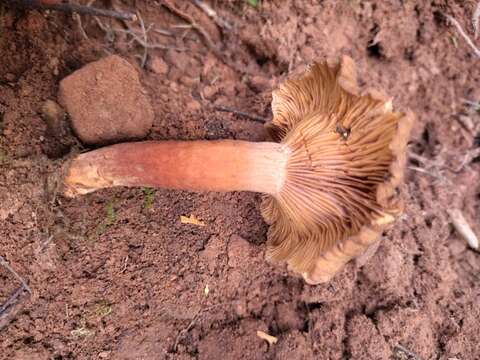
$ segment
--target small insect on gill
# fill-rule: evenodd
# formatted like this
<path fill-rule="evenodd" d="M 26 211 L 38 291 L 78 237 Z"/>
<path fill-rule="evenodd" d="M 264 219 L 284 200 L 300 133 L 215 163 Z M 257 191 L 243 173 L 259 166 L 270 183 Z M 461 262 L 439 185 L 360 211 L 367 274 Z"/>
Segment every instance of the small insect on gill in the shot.
<path fill-rule="evenodd" d="M 352 129 L 343 127 L 340 123 L 337 123 L 335 132 L 339 134 L 342 138 L 344 141 L 348 140 L 349 136 L 351 132 L 351 130 Z"/>

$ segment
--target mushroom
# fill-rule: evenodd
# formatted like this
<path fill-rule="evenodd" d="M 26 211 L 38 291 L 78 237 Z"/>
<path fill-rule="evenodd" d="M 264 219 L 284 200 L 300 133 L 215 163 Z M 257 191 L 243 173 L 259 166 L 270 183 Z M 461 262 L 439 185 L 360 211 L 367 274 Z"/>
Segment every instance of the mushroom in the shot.
<path fill-rule="evenodd" d="M 314 64 L 302 76 L 285 81 L 273 94 L 272 107 L 273 119 L 266 127 L 273 141 L 256 143 L 252 142 L 227 140 L 211 141 L 153 141 L 117 144 L 79 155 L 66 165 L 64 181 L 65 194 L 71 197 L 114 186 L 144 186 L 197 191 L 249 191 L 265 193 L 261 208 L 262 214 L 269 226 L 267 257 L 274 261 L 286 261 L 292 270 L 302 274 L 307 283 L 314 284 L 328 281 L 351 259 L 363 253 L 402 212 L 403 206 L 399 188 L 402 184 L 407 142 L 414 117 L 410 112 L 404 113 L 393 111 L 391 101 L 379 92 L 369 91 L 362 94 L 357 86 L 355 64 L 348 56 L 334 61 L 325 61 Z"/>

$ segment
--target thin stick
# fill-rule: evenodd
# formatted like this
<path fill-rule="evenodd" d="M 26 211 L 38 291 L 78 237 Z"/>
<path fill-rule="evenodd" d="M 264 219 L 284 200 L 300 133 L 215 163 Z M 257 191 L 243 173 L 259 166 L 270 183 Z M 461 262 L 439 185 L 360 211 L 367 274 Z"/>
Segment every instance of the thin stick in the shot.
<path fill-rule="evenodd" d="M 250 114 L 234 109 L 228 107 L 220 106 L 215 106 L 214 109 L 218 111 L 232 113 L 239 116 L 250 119 L 251 120 L 262 123 L 266 123 L 267 121 L 265 118 L 258 116 Z"/>
<path fill-rule="evenodd" d="M 31 294 L 32 292 L 30 288 L 27 284 L 25 280 L 13 269 L 10 266 L 1 255 L 0 258 L 0 265 L 4 266 L 7 270 L 11 272 L 17 279 L 17 280 L 21 282 L 21 283 L 27 291 Z"/>
<path fill-rule="evenodd" d="M 44 2 L 36 0 L 13 0 L 13 2 L 17 3 L 22 6 L 32 8 L 39 9 L 52 10 L 64 12 L 69 13 L 76 13 L 85 15 L 98 16 L 120 19 L 121 20 L 136 21 L 137 17 L 135 14 L 129 13 L 120 12 L 112 10 L 103 9 L 70 3 L 63 3 L 45 4 Z"/>
<path fill-rule="evenodd" d="M 399 344 L 396 344 L 394 348 L 395 351 L 405 353 L 403 354 L 407 355 L 410 360 L 421 360 L 421 358 L 416 354 L 403 346 Z"/>
<path fill-rule="evenodd" d="M 180 330 L 175 340 L 173 348 L 173 351 L 176 352 L 177 350 L 178 345 L 182 337 L 192 329 L 195 325 L 198 319 L 203 313 L 212 309 L 216 307 L 222 306 L 225 304 L 223 303 L 219 304 L 217 304 L 204 308 L 200 308 L 193 317 L 189 324 L 188 324 L 186 328 Z"/>
<path fill-rule="evenodd" d="M 422 173 L 429 175 L 434 178 L 438 180 L 443 181 L 444 179 L 442 175 L 436 174 L 431 171 L 420 167 L 414 166 L 408 166 L 409 169 Z"/>
<path fill-rule="evenodd" d="M 479 23 L 480 19 L 480 1 L 479 1 L 473 14 L 472 19 L 472 25 L 474 29 L 475 34 L 474 38 L 477 39 L 480 33 Z"/>
<path fill-rule="evenodd" d="M 143 47 L 147 49 L 173 49 L 177 51 L 186 51 L 186 48 L 180 48 L 173 46 L 165 45 L 158 43 L 149 43 L 148 38 L 148 34 L 152 28 L 154 32 L 158 32 L 154 28 L 154 24 L 150 24 L 147 28 L 144 23 L 143 18 L 139 12 L 137 12 L 137 16 L 139 20 L 141 28 L 138 30 L 131 27 L 128 23 L 124 22 L 125 27 L 126 25 L 127 30 L 121 29 L 112 29 L 113 32 L 119 32 L 126 33 L 132 36 L 133 40 Z M 116 8 L 114 4 L 114 9 L 118 11 L 117 6 Z M 169 33 L 170 37 L 174 34 Z"/>
<path fill-rule="evenodd" d="M 18 311 L 13 310 L 13 314 L 11 313 L 15 306 L 18 301 L 19 303 L 19 297 L 22 296 L 25 289 L 24 285 L 21 285 L 7 300 L 0 308 L 0 332 L 11 322 Z"/>
<path fill-rule="evenodd" d="M 427 165 L 431 164 L 432 160 L 430 159 L 428 159 L 418 154 L 414 153 L 410 151 L 409 153 L 408 151 L 408 157 L 412 159 L 417 161 L 418 162 L 424 164 L 422 165 Z"/>
<path fill-rule="evenodd" d="M 154 27 L 153 31 L 158 34 L 165 36 L 173 37 L 174 36 L 173 33 L 167 30 L 161 29 L 155 29 Z"/>
<path fill-rule="evenodd" d="M 467 166 L 475 159 L 478 157 L 480 157 L 480 148 L 472 150 L 471 150 L 466 153 L 461 163 L 457 168 L 453 169 L 451 169 L 454 173 L 458 173 L 464 169 Z"/>
<path fill-rule="evenodd" d="M 230 30 L 232 29 L 232 26 L 225 20 L 219 16 L 215 10 L 206 3 L 200 0 L 192 0 L 194 4 L 209 16 L 219 27 L 223 29 Z"/>
<path fill-rule="evenodd" d="M 467 105 L 472 108 L 476 111 L 480 111 L 480 101 L 473 101 L 466 99 L 461 100 Z"/>
<path fill-rule="evenodd" d="M 148 44 L 148 37 L 144 22 L 139 11 L 137 9 L 137 16 L 139 20 L 140 26 L 142 32 L 144 44 Z M 143 54 L 141 58 L 141 68 L 144 68 L 147 60 L 148 54 L 148 47 L 146 46 L 144 46 L 144 50 Z"/>
<path fill-rule="evenodd" d="M 456 230 L 467 242 L 470 247 L 475 250 L 479 250 L 479 241 L 477 237 L 459 209 L 454 209 L 452 210 L 447 210 L 447 214 L 448 213 Z"/>
<path fill-rule="evenodd" d="M 88 36 L 85 31 L 83 27 L 83 26 L 82 22 L 81 17 L 78 13 L 74 13 L 73 16 L 74 20 L 76 21 L 80 32 L 82 36 L 85 40 L 87 40 L 89 39 Z"/>
<path fill-rule="evenodd" d="M 23 284 L 21 286 L 14 291 L 0 308 L 0 316 L 2 316 L 6 310 L 8 308 L 12 305 L 23 292 L 25 290 L 26 290 Z"/>
<path fill-rule="evenodd" d="M 89 38 L 86 32 L 83 27 L 81 16 L 77 13 L 74 13 L 73 16 L 77 23 L 78 23 L 79 29 L 81 34 L 85 40 L 89 40 Z M 84 6 L 88 7 L 92 7 L 90 6 L 97 0 L 89 0 L 87 4 Z"/>
<path fill-rule="evenodd" d="M 179 332 L 175 340 L 173 348 L 173 351 L 176 352 L 177 350 L 178 345 L 182 337 L 191 330 L 194 326 L 196 322 L 203 310 L 204 309 L 199 309 L 192 319 L 188 326 L 180 331 Z"/>
<path fill-rule="evenodd" d="M 476 56 L 480 57 L 480 51 L 473 42 L 463 29 L 456 19 L 451 16 L 447 14 L 446 13 L 446 18 L 454 25 L 459 33 L 464 39 L 471 48 Z"/>
<path fill-rule="evenodd" d="M 177 8 L 168 0 L 164 0 L 161 4 L 169 10 L 169 11 L 178 16 L 190 24 L 194 30 L 195 30 L 201 35 L 205 42 L 208 48 L 221 60 L 225 63 L 225 60 L 223 56 L 208 34 L 205 29 L 198 24 L 196 22 L 191 16 L 183 12 Z"/>
<path fill-rule="evenodd" d="M 140 45 L 145 48 L 152 49 L 173 49 L 177 51 L 184 51 L 187 49 L 183 48 L 179 48 L 174 46 L 170 46 L 157 43 L 152 44 L 148 43 L 147 43 L 134 32 L 134 30 L 114 29 L 111 30 L 114 32 L 118 32 L 125 33 L 131 36 L 132 36 L 133 41 L 137 42 Z M 148 34 L 149 29 L 151 26 L 144 31 Z"/>

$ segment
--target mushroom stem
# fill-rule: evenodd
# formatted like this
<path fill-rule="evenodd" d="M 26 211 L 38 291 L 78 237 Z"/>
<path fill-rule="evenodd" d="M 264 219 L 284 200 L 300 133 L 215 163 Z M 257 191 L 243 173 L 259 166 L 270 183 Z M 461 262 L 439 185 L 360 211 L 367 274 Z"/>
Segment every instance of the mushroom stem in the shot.
<path fill-rule="evenodd" d="M 64 182 L 66 195 L 72 197 L 104 188 L 118 186 L 143 186 L 196 191 L 248 191 L 259 192 L 275 195 L 281 190 L 285 177 L 285 170 L 290 151 L 285 145 L 269 142 L 256 143 L 243 141 L 221 140 L 217 141 L 158 141 L 125 143 L 110 146 L 78 155 L 67 166 Z"/>

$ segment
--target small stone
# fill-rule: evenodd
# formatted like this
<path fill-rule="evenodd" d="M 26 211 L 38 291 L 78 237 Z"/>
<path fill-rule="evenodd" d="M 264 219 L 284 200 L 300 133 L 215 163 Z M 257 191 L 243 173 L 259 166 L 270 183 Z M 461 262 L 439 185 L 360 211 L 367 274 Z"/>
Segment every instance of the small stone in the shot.
<path fill-rule="evenodd" d="M 182 76 L 180 79 L 180 83 L 188 87 L 194 87 L 196 83 L 197 81 L 198 83 L 198 78 L 192 78 L 188 76 Z"/>
<path fill-rule="evenodd" d="M 52 73 L 56 76 L 60 75 L 59 74 L 59 68 L 60 62 L 58 58 L 54 57 L 50 59 L 49 64 L 50 68 L 52 69 Z"/>
<path fill-rule="evenodd" d="M 169 86 L 170 86 L 170 89 L 174 92 L 178 92 L 179 88 L 178 89 L 178 84 L 175 82 L 171 82 Z"/>
<path fill-rule="evenodd" d="M 59 158 L 68 153 L 71 147 L 75 142 L 69 125 L 66 116 L 65 111 L 61 108 L 59 104 L 52 100 L 46 100 L 41 109 L 41 115 L 47 126 L 46 137 L 43 137 L 42 151 L 50 158 Z"/>
<path fill-rule="evenodd" d="M 193 100 L 189 102 L 188 101 L 187 106 L 188 110 L 195 111 L 197 111 L 201 109 L 201 105 L 198 101 L 194 100 Z"/>
<path fill-rule="evenodd" d="M 233 307 L 235 312 L 237 316 L 242 317 L 246 317 L 248 313 L 247 310 L 247 306 L 245 300 L 238 300 L 233 302 Z"/>
<path fill-rule="evenodd" d="M 206 86 L 203 90 L 203 96 L 208 99 L 212 98 L 217 92 L 219 90 L 214 86 Z"/>
<path fill-rule="evenodd" d="M 118 56 L 112 55 L 87 65 L 60 81 L 59 100 L 70 116 L 72 127 L 76 134 L 84 143 L 102 145 L 132 139 L 139 139 L 145 137 L 153 124 L 154 113 L 150 102 L 141 85 L 137 71 L 130 63 Z"/>
<path fill-rule="evenodd" d="M 164 75 L 168 73 L 169 67 L 167 63 L 160 57 L 156 56 L 152 57 L 152 58 L 147 65 L 148 65 L 149 70 L 150 70 L 155 73 L 158 74 Z"/>
<path fill-rule="evenodd" d="M 109 351 L 103 351 L 99 353 L 98 356 L 99 358 L 103 359 L 107 359 L 110 355 L 111 352 Z"/>
<path fill-rule="evenodd" d="M 56 102 L 51 100 L 47 100 L 43 105 L 41 110 L 44 120 L 47 125 L 49 131 L 55 136 L 63 136 L 63 131 L 65 116 L 65 112 Z"/>

